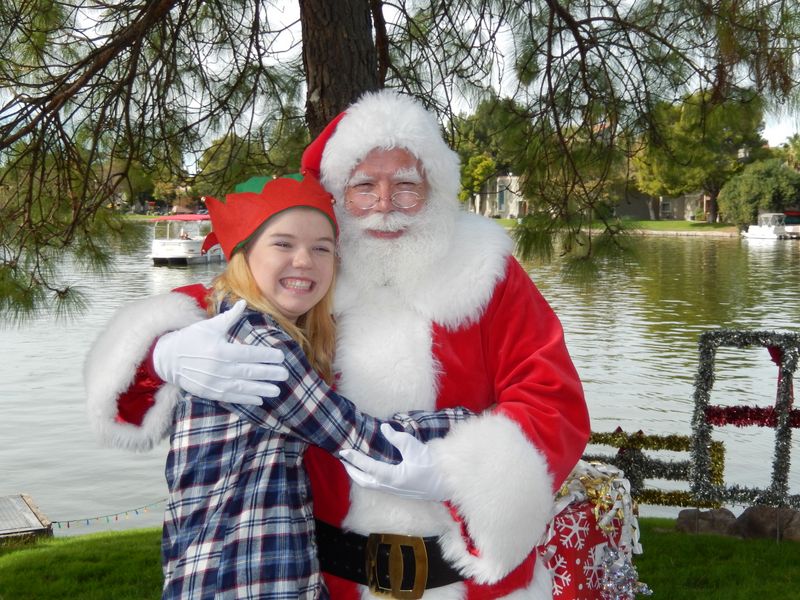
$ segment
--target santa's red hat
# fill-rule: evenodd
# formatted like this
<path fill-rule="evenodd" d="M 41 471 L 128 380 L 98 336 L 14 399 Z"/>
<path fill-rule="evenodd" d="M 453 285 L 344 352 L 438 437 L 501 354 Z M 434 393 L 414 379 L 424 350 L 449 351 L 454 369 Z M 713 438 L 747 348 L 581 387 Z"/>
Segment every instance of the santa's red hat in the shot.
<path fill-rule="evenodd" d="M 320 180 L 320 165 L 322 160 L 322 156 L 329 138 L 333 135 L 339 122 L 346 114 L 346 112 L 342 112 L 336 116 L 310 144 L 306 148 L 303 153 L 301 160 L 301 173 L 304 175 L 310 175 Z"/>
<path fill-rule="evenodd" d="M 342 198 L 344 189 L 354 168 L 374 149 L 405 148 L 421 161 L 430 189 L 430 196 L 455 203 L 460 186 L 459 157 L 446 144 L 436 117 L 414 98 L 392 90 L 384 90 L 366 94 L 334 119 L 308 147 L 302 156 L 301 169 L 303 173 L 318 174 L 323 186 L 337 198 Z"/>
<path fill-rule="evenodd" d="M 281 212 L 291 208 L 304 207 L 318 210 L 331 220 L 335 234 L 338 234 L 338 227 L 334 213 L 332 196 L 322 188 L 318 181 L 312 176 L 307 176 L 301 180 L 289 178 L 279 178 L 268 181 L 259 192 L 241 192 L 228 194 L 223 202 L 212 197 L 206 197 L 206 203 L 215 233 L 227 259 L 239 248 L 244 246 L 251 237 L 268 219 Z"/>

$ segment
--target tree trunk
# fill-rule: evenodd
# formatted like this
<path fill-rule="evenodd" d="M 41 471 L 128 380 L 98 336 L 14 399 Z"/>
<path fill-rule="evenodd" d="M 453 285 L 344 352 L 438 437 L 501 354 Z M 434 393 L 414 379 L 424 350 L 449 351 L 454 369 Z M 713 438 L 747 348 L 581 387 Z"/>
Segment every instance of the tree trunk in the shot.
<path fill-rule="evenodd" d="M 716 223 L 718 216 L 718 209 L 717 198 L 719 194 L 718 190 L 714 191 L 710 191 L 709 194 L 708 211 L 708 215 L 707 222 L 712 223 Z"/>
<path fill-rule="evenodd" d="M 307 83 L 306 118 L 312 138 L 317 136 L 329 121 L 336 116 L 363 93 L 380 88 L 377 64 L 377 53 L 372 34 L 372 22 L 369 0 L 299 0 L 303 45 L 303 60 Z"/>
<path fill-rule="evenodd" d="M 660 212 L 661 198 L 650 197 L 649 200 L 648 205 L 650 220 L 660 220 Z"/>

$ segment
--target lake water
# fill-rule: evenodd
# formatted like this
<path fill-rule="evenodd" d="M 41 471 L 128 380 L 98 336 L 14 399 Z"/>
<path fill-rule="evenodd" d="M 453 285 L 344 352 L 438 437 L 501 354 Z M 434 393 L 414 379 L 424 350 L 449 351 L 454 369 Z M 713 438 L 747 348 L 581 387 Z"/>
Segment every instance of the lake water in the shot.
<path fill-rule="evenodd" d="M 693 405 L 693 383 L 697 368 L 697 338 L 701 332 L 722 328 L 800 331 L 800 243 L 787 241 L 753 243 L 735 238 L 695 238 L 651 237 L 641 239 L 639 262 L 634 266 L 604 265 L 596 282 L 581 285 L 561 278 L 559 264 L 528 264 L 533 277 L 562 320 L 573 358 L 584 382 L 594 431 L 623 430 L 648 434 L 690 434 Z M 51 520 L 62 522 L 57 535 L 160 524 L 166 492 L 163 473 L 166 445 L 143 455 L 98 447 L 86 422 L 81 370 L 89 345 L 117 307 L 130 300 L 166 291 L 188 282 L 209 282 L 220 266 L 181 268 L 152 267 L 144 252 L 119 258 L 117 272 L 106 277 L 74 275 L 91 301 L 89 312 L 68 322 L 55 323 L 45 316 L 18 328 L 1 327 L 0 364 L 0 496 L 27 492 Z M 712 402 L 774 404 L 777 369 L 763 349 L 735 350 L 722 348 L 719 353 Z M 771 474 L 774 434 L 770 429 L 724 427 L 715 430 L 714 437 L 726 445 L 726 483 L 767 487 Z M 795 464 L 790 477 L 790 493 L 800 493 L 799 445 L 794 437 Z M 675 516 L 678 508 L 643 507 L 642 515 Z M 680 483 L 654 482 L 668 489 L 686 489 Z"/>

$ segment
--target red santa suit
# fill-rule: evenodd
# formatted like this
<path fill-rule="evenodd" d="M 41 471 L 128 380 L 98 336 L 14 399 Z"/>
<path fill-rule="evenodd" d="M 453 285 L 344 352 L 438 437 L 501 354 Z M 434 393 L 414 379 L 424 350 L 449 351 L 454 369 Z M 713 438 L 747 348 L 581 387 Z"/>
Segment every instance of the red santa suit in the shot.
<path fill-rule="evenodd" d="M 458 160 L 441 139 L 436 121 L 414 101 L 389 91 L 365 96 L 330 127 L 304 156 L 304 166 L 311 171 L 320 163 L 323 185 L 340 199 L 348 176 L 365 154 L 377 146 L 406 148 L 419 158 L 429 184 L 428 230 L 399 243 L 396 263 L 394 250 L 386 253 L 384 270 L 364 264 L 381 249 L 381 245 L 362 245 L 339 204 L 343 258 L 336 291 L 338 389 L 364 412 L 380 418 L 408 410 L 465 406 L 479 415 L 455 428 L 444 438 L 429 443 L 452 496 L 448 503 L 412 500 L 351 485 L 337 460 L 319 451 L 306 456 L 317 518 L 358 534 L 391 533 L 437 539 L 442 556 L 464 580 L 426 590 L 424 598 L 551 598 L 548 572 L 537 561 L 537 546 L 553 514 L 553 495 L 582 454 L 589 435 L 589 420 L 580 382 L 567 351 L 560 322 L 512 254 L 512 242 L 503 229 L 488 219 L 458 211 Z M 90 412 L 98 433 L 114 444 L 145 449 L 167 432 L 177 389 L 150 377 L 143 363 L 156 336 L 204 317 L 194 298 L 181 292 L 144 300 L 122 310 L 95 345 L 85 368 Z M 325 574 L 333 599 L 371 597 L 368 588 Z M 197 287 L 185 290 L 203 296 Z"/>

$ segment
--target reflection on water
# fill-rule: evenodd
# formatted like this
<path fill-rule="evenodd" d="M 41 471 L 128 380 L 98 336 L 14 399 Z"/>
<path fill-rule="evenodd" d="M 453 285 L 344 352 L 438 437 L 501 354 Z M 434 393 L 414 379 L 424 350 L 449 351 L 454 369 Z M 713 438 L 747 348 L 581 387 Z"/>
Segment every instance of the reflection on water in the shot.
<path fill-rule="evenodd" d="M 89 311 L 68 322 L 55 322 L 48 316 L 42 316 L 20 328 L 2 328 L 0 350 L 0 408 L 3 416 L 0 422 L 0 495 L 28 493 L 51 520 L 67 520 L 113 514 L 152 504 L 165 497 L 164 467 L 166 445 L 144 454 L 100 448 L 87 424 L 82 377 L 83 361 L 91 343 L 115 310 L 122 304 L 142 296 L 167 292 L 173 288 L 194 281 L 209 282 L 222 267 L 218 264 L 185 268 L 152 267 L 148 255 L 149 248 L 133 256 L 123 256 L 118 259 L 116 272 L 109 276 L 73 273 L 71 277 L 88 299 Z M 83 533 L 105 527 L 138 527 L 161 524 L 162 504 L 147 513 L 123 515 L 90 522 L 91 527 L 73 525 L 69 532 L 57 529 L 55 533 Z"/>
<path fill-rule="evenodd" d="M 693 403 L 693 383 L 697 367 L 697 335 L 719 327 L 799 331 L 800 243 L 791 241 L 757 242 L 734 239 L 646 238 L 641 241 L 639 264 L 624 269 L 610 263 L 602 268 L 601 278 L 588 286 L 562 280 L 557 265 L 529 264 L 529 272 L 562 320 L 570 350 L 584 382 L 594 431 L 610 431 L 619 426 L 629 432 L 689 434 Z M 156 502 L 167 494 L 163 474 L 165 445 L 145 455 L 99 448 L 86 423 L 81 371 L 87 348 L 115 309 L 124 302 L 196 281 L 209 282 L 222 267 L 218 265 L 184 268 L 152 267 L 144 251 L 134 256 L 120 257 L 117 273 L 105 277 L 76 275 L 91 303 L 89 312 L 71 322 L 54 324 L 45 316 L 19 329 L 0 329 L 0 374 L 2 383 L 0 431 L 0 495 L 28 492 L 52 520 L 64 520 L 117 513 Z M 719 354 L 712 403 L 774 403 L 776 368 L 763 350 L 722 349 Z M 727 444 L 726 482 L 765 487 L 771 472 L 773 437 L 772 430 L 719 428 L 713 436 Z M 162 504 L 147 515 L 129 515 L 128 526 L 160 524 Z M 791 493 L 800 492 L 800 470 L 793 468 L 790 481 Z M 663 509 L 644 507 L 642 514 L 664 514 Z M 92 521 L 92 531 L 106 526 L 103 521 Z M 112 518 L 108 527 L 120 527 Z M 681 461 L 684 456 L 665 456 Z"/>
<path fill-rule="evenodd" d="M 800 243 L 788 241 L 749 241 L 725 238 L 710 239 L 647 237 L 640 242 L 638 263 L 625 269 L 609 265 L 602 270 L 600 279 L 588 285 L 565 282 L 558 275 L 558 265 L 528 264 L 529 271 L 562 320 L 568 344 L 585 386 L 594 431 L 611 431 L 619 427 L 628 432 L 642 431 L 646 434 L 691 434 L 694 382 L 698 366 L 697 338 L 701 332 L 719 328 L 770 330 L 800 330 Z M 765 350 L 722 348 L 716 358 L 716 381 L 710 401 L 721 404 L 775 404 L 777 369 Z M 726 443 L 726 483 L 765 487 L 770 481 L 775 433 L 770 429 L 725 427 L 715 429 L 714 438 Z M 800 470 L 797 459 L 790 478 L 791 493 L 800 492 Z M 685 489 L 682 485 L 669 482 L 654 482 L 668 489 Z M 645 508 L 642 514 L 675 514 L 671 511 Z M 688 456 L 663 453 L 662 459 L 685 460 Z"/>

